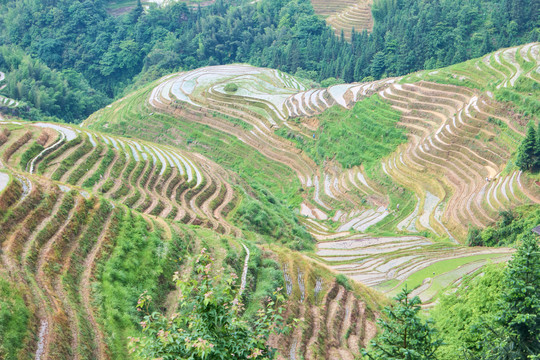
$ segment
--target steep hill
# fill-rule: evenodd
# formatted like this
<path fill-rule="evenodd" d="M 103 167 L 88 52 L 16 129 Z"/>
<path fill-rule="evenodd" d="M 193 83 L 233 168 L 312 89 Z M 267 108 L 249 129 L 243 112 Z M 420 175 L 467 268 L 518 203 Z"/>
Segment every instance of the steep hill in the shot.
<path fill-rule="evenodd" d="M 324 358 L 324 354 L 339 353 L 350 358 L 376 334 L 375 322 L 384 299 L 362 285 L 337 283 L 334 275 L 325 267 L 275 244 L 259 248 L 254 243 L 263 241 L 256 233 L 240 231 L 226 216 L 238 206 L 239 196 L 233 185 L 235 176 L 201 155 L 131 138 L 122 138 L 72 126 L 50 123 L 31 123 L 3 120 L 0 124 L 0 227 L 2 254 L 0 270 L 2 282 L 13 288 L 24 307 L 18 307 L 16 314 L 28 316 L 24 330 L 13 353 L 19 353 L 18 358 L 53 359 L 128 359 L 128 337 L 140 335 L 139 316 L 134 310 L 138 297 L 145 290 L 154 297 L 157 307 L 174 311 L 175 290 L 171 278 L 177 269 L 189 270 L 187 259 L 203 247 L 209 248 L 217 259 L 217 264 L 237 273 L 243 281 L 239 288 L 247 301 L 247 313 L 253 314 L 265 296 L 283 283 L 288 299 L 286 318 L 299 318 L 302 325 L 291 335 L 271 339 L 284 357 Z M 10 300 L 1 292 L 0 302 Z"/>
<path fill-rule="evenodd" d="M 160 310 L 174 311 L 176 292 L 170 278 L 175 271 L 190 271 L 188 259 L 203 247 L 211 250 L 218 264 L 244 279 L 238 288 L 246 303 L 246 316 L 253 315 L 268 292 L 282 285 L 288 297 L 286 319 L 301 319 L 291 334 L 271 338 L 282 359 L 352 359 L 376 333 L 375 323 L 386 300 L 376 289 L 392 296 L 406 283 L 430 307 L 445 287 L 458 284 L 465 275 L 478 274 L 485 263 L 508 261 L 513 249 L 468 247 L 464 245 L 468 229 L 494 224 L 501 210 L 540 202 L 540 193 L 535 176 L 518 170 L 512 162 L 528 121 L 537 121 L 540 72 L 540 43 L 531 44 L 500 50 L 481 58 L 447 68 L 376 81 L 310 89 L 311 83 L 276 70 L 240 64 L 208 67 L 166 76 L 130 94 L 92 115 L 81 127 L 51 123 L 31 123 L 13 119 L 0 120 L 0 227 L 2 288 L 14 288 L 12 294 L 0 293 L 0 302 L 18 302 L 14 317 L 24 319 L 21 327 L 11 323 L 7 331 L 16 335 L 18 358 L 53 359 L 128 359 L 128 337 L 140 334 L 140 315 L 134 311 L 138 296 L 148 290 Z"/>
<path fill-rule="evenodd" d="M 405 283 L 416 287 L 424 302 L 433 300 L 440 289 L 481 267 L 488 260 L 503 261 L 509 258 L 509 249 L 476 249 L 463 246 L 469 228 L 490 225 L 498 219 L 500 210 L 524 204 L 540 202 L 540 191 L 533 178 L 515 168 L 512 156 L 523 136 L 526 123 L 536 115 L 518 115 L 538 95 L 539 55 L 540 43 L 531 43 L 523 46 L 500 50 L 483 58 L 446 68 L 372 82 L 308 89 L 302 81 L 278 71 L 242 65 L 216 66 L 168 76 L 128 97 L 137 107 L 137 117 L 124 100 L 96 113 L 84 123 L 85 127 L 157 139 L 148 133 L 132 132 L 126 125 L 142 126 L 146 117 L 156 111 L 163 114 L 152 123 L 153 132 L 170 131 L 185 133 L 189 127 L 213 130 L 211 135 L 198 137 L 199 147 L 226 168 L 235 168 L 237 154 L 231 154 L 232 159 L 223 159 L 215 148 L 216 136 L 227 142 L 235 138 L 273 162 L 288 165 L 299 181 L 301 188 L 290 204 L 296 206 L 304 224 L 319 242 L 315 258 L 364 283 L 392 293 Z M 279 184 L 292 183 L 291 173 L 284 173 L 276 179 Z M 405 141 L 397 134 L 389 135 L 396 125 L 406 133 Z M 378 138 L 383 140 L 388 145 L 369 147 Z M 156 142 L 173 143 L 170 139 L 161 137 Z M 356 148 L 366 146 L 365 151 L 357 155 Z M 356 127 L 350 134 L 345 124 Z M 239 173 L 247 183 L 252 179 Z"/>

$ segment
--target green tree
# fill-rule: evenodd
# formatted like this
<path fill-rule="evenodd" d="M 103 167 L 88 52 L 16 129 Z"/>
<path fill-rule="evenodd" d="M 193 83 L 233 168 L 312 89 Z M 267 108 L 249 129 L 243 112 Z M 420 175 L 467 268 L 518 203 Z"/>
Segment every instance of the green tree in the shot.
<path fill-rule="evenodd" d="M 537 135 L 535 130 L 531 123 L 529 125 L 527 131 L 526 137 L 519 146 L 517 155 L 516 164 L 521 170 L 532 170 L 535 166 L 536 161 L 537 141 Z"/>
<path fill-rule="evenodd" d="M 242 317 L 242 306 L 235 285 L 235 277 L 226 275 L 220 270 L 217 276 L 212 275 L 213 260 L 204 249 L 194 265 L 194 273 L 186 280 L 180 280 L 177 272 L 174 278 L 180 290 L 181 295 L 176 313 L 169 317 L 156 312 L 146 315 L 141 324 L 144 336 L 140 338 L 131 338 L 132 349 L 144 359 L 161 359 L 165 360 L 182 359 L 200 360 L 205 359 L 272 359 L 274 351 L 266 345 L 269 335 L 282 329 L 282 313 L 283 307 L 279 305 L 284 299 L 282 295 L 274 292 L 274 299 L 268 299 L 266 306 L 258 311 L 256 318 L 250 322 Z M 148 311 L 150 296 L 142 294 L 137 307 L 139 311 Z"/>
<path fill-rule="evenodd" d="M 500 310 L 494 326 L 488 326 L 488 334 L 485 338 L 490 339 L 490 344 L 486 348 L 483 358 L 487 360 L 522 360 L 538 358 L 540 351 L 540 250 L 537 236 L 531 233 L 524 237 L 522 242 L 513 258 L 509 263 L 504 275 L 503 287 L 504 291 L 501 296 Z"/>
<path fill-rule="evenodd" d="M 480 346 L 483 342 L 485 333 L 478 330 L 483 328 L 484 323 L 493 321 L 498 311 L 499 301 L 503 286 L 504 268 L 503 264 L 491 264 L 482 268 L 483 277 L 472 274 L 463 278 L 460 286 L 455 287 L 452 292 L 447 292 L 441 295 L 434 309 L 430 310 L 430 314 L 433 318 L 437 329 L 442 338 L 444 345 L 439 348 L 437 355 L 438 359 L 443 360 L 468 359 L 478 359 L 481 354 Z"/>
<path fill-rule="evenodd" d="M 540 168 L 540 122 L 539 122 L 536 134 L 535 152 L 536 158 L 535 168 Z"/>
<path fill-rule="evenodd" d="M 411 291 L 405 288 L 394 298 L 398 303 L 382 310 L 386 318 L 379 319 L 378 323 L 383 331 L 377 340 L 371 342 L 371 351 L 363 351 L 364 355 L 373 360 L 426 360 L 435 359 L 435 353 L 441 344 L 441 340 L 437 338 L 435 329 L 431 326 L 431 321 L 425 321 L 419 318 L 419 314 L 421 301 L 417 296 L 409 298 Z"/>

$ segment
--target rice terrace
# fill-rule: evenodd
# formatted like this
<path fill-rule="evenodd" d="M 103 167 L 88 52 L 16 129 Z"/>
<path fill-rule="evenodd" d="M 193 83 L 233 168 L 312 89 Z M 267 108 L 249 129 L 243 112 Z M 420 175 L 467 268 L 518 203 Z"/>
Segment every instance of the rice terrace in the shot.
<path fill-rule="evenodd" d="M 503 0 L 426 4 L 418 0 L 140 1 L 74 1 L 72 5 L 35 0 L 0 2 L 0 40 L 0 124 L 0 359 L 329 359 L 533 359 L 540 354 L 540 254 L 537 248 L 540 220 L 540 31 L 535 1 L 523 1 L 524 11 Z M 446 42 L 453 25 L 464 37 Z M 436 19 L 438 29 L 426 30 L 423 26 Z M 37 21 L 23 28 L 24 15 Z M 466 13 L 477 19 L 467 26 Z M 506 24 L 500 32 L 492 20 Z M 406 48 L 414 40 L 419 49 Z"/>

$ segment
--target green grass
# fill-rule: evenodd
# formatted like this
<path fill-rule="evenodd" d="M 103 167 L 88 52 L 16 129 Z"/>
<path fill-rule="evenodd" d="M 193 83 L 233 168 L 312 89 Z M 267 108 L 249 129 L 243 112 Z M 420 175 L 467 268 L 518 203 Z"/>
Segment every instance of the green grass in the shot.
<path fill-rule="evenodd" d="M 75 163 L 88 153 L 92 151 L 93 147 L 89 140 L 85 137 L 83 144 L 72 153 L 63 160 L 60 165 L 52 175 L 51 179 L 56 181 L 60 180 L 63 175 L 73 167 Z"/>
<path fill-rule="evenodd" d="M 50 163 L 54 161 L 56 158 L 60 157 L 63 153 L 71 148 L 76 146 L 80 144 L 83 140 L 82 136 L 78 136 L 78 137 L 71 141 L 65 143 L 61 146 L 49 154 L 39 163 L 37 171 L 39 174 L 43 174 L 46 170 Z"/>
<path fill-rule="evenodd" d="M 488 259 L 501 256 L 501 254 L 484 254 L 482 255 L 477 255 L 439 261 L 419 271 L 414 273 L 401 283 L 399 287 L 390 292 L 390 294 L 395 295 L 405 286 L 410 289 L 414 289 L 421 285 L 426 278 L 434 278 L 469 263 L 480 260 Z"/>
<path fill-rule="evenodd" d="M 85 161 L 80 163 L 76 169 L 72 172 L 67 180 L 68 184 L 75 184 L 99 161 L 101 157 L 100 155 L 104 147 L 100 144 L 94 149 L 89 157 Z"/>
<path fill-rule="evenodd" d="M 91 188 L 100 181 L 101 178 L 105 173 L 107 169 L 114 159 L 115 153 L 112 147 L 109 146 L 106 154 L 102 160 L 97 170 L 83 183 L 83 187 Z"/>
<path fill-rule="evenodd" d="M 36 142 L 34 142 L 21 156 L 19 165 L 22 170 L 25 170 L 29 162 L 39 154 L 44 148 L 44 147 Z"/>
<path fill-rule="evenodd" d="M 351 110 L 346 110 L 336 105 L 319 115 L 320 125 L 315 135 L 315 139 L 305 137 L 284 129 L 277 130 L 277 134 L 293 141 L 297 147 L 304 151 L 318 164 L 323 164 L 325 160 L 334 159 L 345 168 L 376 162 L 395 151 L 398 146 L 407 141 L 405 129 L 395 126 L 402 115 L 376 95 L 362 101 L 357 102 Z"/>
<path fill-rule="evenodd" d="M 99 275 L 99 292 L 101 300 L 101 315 L 107 332 L 111 335 L 108 339 L 112 357 L 116 359 L 128 359 L 127 349 L 128 336 L 137 335 L 137 324 L 140 320 L 135 308 L 139 295 L 146 290 L 152 295 L 156 294 L 165 253 L 160 249 L 163 245 L 161 235 L 158 231 L 151 232 L 146 222 L 140 215 L 128 212 L 119 219 L 120 229 L 115 241 L 115 246 L 108 261 L 104 265 L 103 270 Z"/>
<path fill-rule="evenodd" d="M 393 279 L 386 281 L 375 286 L 373 287 L 377 290 L 381 292 L 385 292 L 390 290 L 397 286 L 399 283 L 400 282 L 396 279 Z"/>
<path fill-rule="evenodd" d="M 26 305 L 23 298 L 23 294 L 15 283 L 10 282 L 4 278 L 0 276 L 0 358 L 7 360 L 15 360 L 23 358 L 24 350 L 31 335 L 30 330 L 31 330 L 30 323 L 31 313 L 29 309 Z"/>
<path fill-rule="evenodd" d="M 516 83 L 513 88 L 508 88 L 498 89 L 494 92 L 496 100 L 503 102 L 511 103 L 521 112 L 523 116 L 529 116 L 536 119 L 540 119 L 540 97 L 540 84 L 528 78 L 521 77 Z"/>

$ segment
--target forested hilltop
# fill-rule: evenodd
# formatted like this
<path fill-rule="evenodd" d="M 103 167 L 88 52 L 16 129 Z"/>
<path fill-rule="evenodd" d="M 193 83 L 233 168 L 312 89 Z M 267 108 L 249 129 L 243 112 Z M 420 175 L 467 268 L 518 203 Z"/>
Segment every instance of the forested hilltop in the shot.
<path fill-rule="evenodd" d="M 337 36 L 314 11 L 309 0 L 263 0 L 255 3 L 236 0 L 220 0 L 210 6 L 194 9 L 180 3 L 144 10 L 140 4 L 133 11 L 116 18 L 105 10 L 111 1 L 69 0 L 52 1 L 34 0 L 2 0 L 0 4 L 0 43 L 5 44 L 0 51 L 0 70 L 7 73 L 6 86 L 1 92 L 11 98 L 22 100 L 29 106 L 19 108 L 17 114 L 34 119 L 52 116 L 71 122 L 78 122 L 113 99 L 121 96 L 127 88 L 173 71 L 194 69 L 203 66 L 241 62 L 278 69 L 319 82 L 334 78 L 344 82 L 359 81 L 367 77 L 378 78 L 404 74 L 421 69 L 445 66 L 483 55 L 498 48 L 539 40 L 539 4 L 533 0 L 444 1 L 428 2 L 417 0 L 376 0 L 372 9 L 375 22 L 372 33 L 353 34 L 350 42 Z"/>

